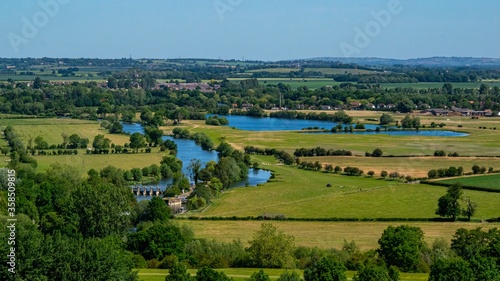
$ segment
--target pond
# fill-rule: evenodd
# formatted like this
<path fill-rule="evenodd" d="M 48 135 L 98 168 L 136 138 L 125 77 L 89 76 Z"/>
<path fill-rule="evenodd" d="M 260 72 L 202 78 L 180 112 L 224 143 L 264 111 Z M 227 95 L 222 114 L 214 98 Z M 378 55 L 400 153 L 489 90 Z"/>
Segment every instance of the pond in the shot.
<path fill-rule="evenodd" d="M 262 118 L 236 115 L 226 115 L 224 116 L 229 122 L 229 126 L 239 129 L 250 131 L 276 131 L 295 130 L 299 131 L 305 128 L 313 127 L 323 128 L 329 130 L 338 124 L 334 122 L 315 120 L 293 119 L 288 119 L 265 117 Z M 427 136 L 450 137 L 458 137 L 469 136 L 465 133 L 442 130 L 421 130 L 399 131 L 388 131 L 380 130 L 380 132 L 371 131 L 355 132 L 352 134 L 386 134 L 398 136 Z M 364 124 L 366 129 L 374 130 L 380 126 L 371 124 Z"/>
<path fill-rule="evenodd" d="M 208 151 L 204 150 L 192 140 L 182 139 L 178 139 L 168 136 L 162 136 L 163 140 L 169 139 L 173 141 L 177 144 L 178 150 L 176 157 L 183 162 L 183 173 L 187 175 L 188 174 L 187 167 L 192 159 L 198 159 L 204 164 L 210 161 L 218 161 L 218 155 L 216 151 Z M 271 175 L 270 171 L 249 169 L 248 178 L 232 184 L 231 187 L 255 186 L 259 184 L 267 182 Z M 138 132 L 139 133 L 144 134 L 144 126 L 137 123 L 122 123 L 124 132 L 131 134 Z M 148 189 L 152 187 L 154 188 L 158 187 L 163 191 L 172 181 L 172 179 L 161 179 L 159 182 L 142 186 Z M 152 197 L 146 196 L 136 196 L 137 200 L 149 199 Z"/>

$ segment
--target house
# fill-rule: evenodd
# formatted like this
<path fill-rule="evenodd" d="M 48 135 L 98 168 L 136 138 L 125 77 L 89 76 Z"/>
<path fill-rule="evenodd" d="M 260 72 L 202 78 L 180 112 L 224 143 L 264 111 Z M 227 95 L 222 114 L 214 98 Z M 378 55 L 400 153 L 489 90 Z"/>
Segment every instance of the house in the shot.
<path fill-rule="evenodd" d="M 177 213 L 181 211 L 182 207 L 182 199 L 180 198 L 171 197 L 169 198 L 163 198 L 163 199 L 168 207 L 174 212 L 172 213 Z"/>
<path fill-rule="evenodd" d="M 323 110 L 330 110 L 333 108 L 331 106 L 327 105 L 322 105 L 321 108 Z"/>
<path fill-rule="evenodd" d="M 350 102 L 350 105 L 351 109 L 356 110 L 360 110 L 362 106 L 361 102 L 357 102 L 353 101 L 354 102 Z"/>
<path fill-rule="evenodd" d="M 244 103 L 240 106 L 244 109 L 248 109 L 254 106 L 252 105 L 254 104 L 248 103 Z"/>
<path fill-rule="evenodd" d="M 367 105 L 366 103 L 366 108 L 369 109 L 375 109 L 376 108 L 374 104 L 370 103 L 368 103 Z"/>

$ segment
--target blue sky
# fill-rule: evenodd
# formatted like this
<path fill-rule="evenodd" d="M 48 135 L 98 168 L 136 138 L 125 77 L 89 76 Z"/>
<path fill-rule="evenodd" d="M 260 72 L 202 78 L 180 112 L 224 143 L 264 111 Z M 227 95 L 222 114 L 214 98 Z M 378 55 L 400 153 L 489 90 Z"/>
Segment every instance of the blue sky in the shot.
<path fill-rule="evenodd" d="M 410 58 L 440 56 L 500 57 L 500 2 L 496 0 L 473 1 L 469 0 L 352 0 L 164 0 L 25 0 L 21 1 L 0 1 L 0 57 L 74 57 L 121 58 L 131 56 L 135 58 L 207 58 L 277 60 L 333 56 L 400 58 Z M 42 3 L 52 4 L 44 8 Z M 374 14 L 384 15 L 377 19 Z"/>

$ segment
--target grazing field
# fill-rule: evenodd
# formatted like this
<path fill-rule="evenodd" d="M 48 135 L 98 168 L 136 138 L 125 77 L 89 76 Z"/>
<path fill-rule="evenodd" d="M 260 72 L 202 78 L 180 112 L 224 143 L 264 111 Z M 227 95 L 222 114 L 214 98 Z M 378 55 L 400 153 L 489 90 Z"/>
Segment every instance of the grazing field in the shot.
<path fill-rule="evenodd" d="M 266 214 L 283 215 L 290 218 L 430 218 L 437 217 L 434 213 L 439 197 L 445 194 L 447 188 L 436 186 L 413 184 L 404 184 L 397 181 L 391 181 L 361 177 L 344 176 L 304 170 L 277 164 L 273 157 L 263 156 L 254 156 L 254 161 L 258 161 L 261 166 L 275 171 L 276 177 L 262 186 L 237 188 L 227 191 L 219 197 L 206 209 L 202 212 L 189 212 L 187 216 L 200 216 L 204 217 L 219 216 L 257 216 Z M 500 209 L 498 205 L 500 194 L 475 191 L 465 191 L 467 195 L 479 205 L 478 210 L 473 219 L 488 219 L 500 216 Z M 325 187 L 329 182 L 333 187 Z"/>
<path fill-rule="evenodd" d="M 320 72 L 326 75 L 330 75 L 349 74 L 355 75 L 374 74 L 384 74 L 384 73 L 380 71 L 376 71 L 361 69 L 338 68 L 337 68 L 305 68 L 304 72 L 310 72 L 308 71 L 316 72 Z"/>
<path fill-rule="evenodd" d="M 91 155 L 86 155 L 83 150 L 77 155 L 38 156 L 34 156 L 38 163 L 38 169 L 43 172 L 53 164 L 63 164 L 74 167 L 79 171 L 82 176 L 85 176 L 90 169 L 94 169 L 98 171 L 107 166 L 111 165 L 121 169 L 128 170 L 135 168 L 141 168 L 149 166 L 153 164 L 160 165 L 160 162 L 164 154 L 156 148 L 150 153 L 125 154 Z"/>
<path fill-rule="evenodd" d="M 81 120 L 67 119 L 0 119 L 0 128 L 8 125 L 12 125 L 15 131 L 21 138 L 25 144 L 38 136 L 42 136 L 49 144 L 59 144 L 63 142 L 62 134 L 70 135 L 74 133 L 90 140 L 89 147 L 91 147 L 94 137 L 99 134 L 103 134 L 115 144 L 123 145 L 129 142 L 129 136 L 122 134 L 109 134 L 107 130 L 101 129 L 98 122 Z M 152 153 L 93 155 L 87 155 L 85 149 L 78 149 L 78 155 L 61 155 L 39 156 L 34 157 L 38 163 L 38 169 L 41 171 L 45 170 L 55 163 L 64 164 L 75 167 L 80 171 L 81 175 L 86 175 L 91 168 L 98 170 L 110 165 L 124 169 L 141 168 L 155 164 L 159 165 L 163 155 L 158 148 L 153 148 Z M 0 156 L 0 166 L 4 166 L 6 157 Z M 0 139 L 0 146 L 6 144 L 4 139 Z"/>
<path fill-rule="evenodd" d="M 266 68 L 262 69 L 257 69 L 246 71 L 250 73 L 258 72 L 262 72 L 277 73 L 287 73 L 295 71 L 300 71 L 300 68 Z"/>
<path fill-rule="evenodd" d="M 437 238 L 443 238 L 449 242 L 456 230 L 460 228 L 473 229 L 480 227 L 487 229 L 500 227 L 500 223 L 486 223 L 464 222 L 443 223 L 427 222 L 315 222 L 293 221 L 266 221 L 266 223 L 270 223 L 287 234 L 294 236 L 296 245 L 310 247 L 317 247 L 323 249 L 342 248 L 344 241 L 355 241 L 356 245 L 363 251 L 374 249 L 378 248 L 378 240 L 384 231 L 388 226 L 409 225 L 419 227 L 423 230 L 425 236 L 425 240 L 430 246 Z M 253 233 L 259 230 L 261 225 L 265 221 L 220 221 L 198 220 L 177 220 L 181 225 L 185 225 L 191 228 L 194 232 L 196 238 L 214 239 L 218 241 L 226 242 L 230 242 L 234 240 L 240 240 L 246 245 L 253 237 Z"/>
<path fill-rule="evenodd" d="M 449 179 L 438 181 L 440 183 L 444 183 L 451 184 L 458 183 L 465 186 L 472 186 L 490 188 L 500 189 L 500 184 L 499 186 L 500 178 L 500 174 L 494 174 L 492 175 L 470 176 L 466 177 L 462 177 L 453 179 Z"/>
<path fill-rule="evenodd" d="M 139 280 L 144 281 L 164 281 L 166 276 L 168 275 L 168 270 L 156 269 L 139 269 L 138 272 Z M 236 281 L 241 281 L 246 280 L 255 272 L 259 271 L 261 269 L 245 268 L 229 268 L 225 269 L 216 269 L 217 271 L 221 271 L 225 273 Z M 423 281 L 428 279 L 428 274 L 424 273 L 400 273 L 400 281 Z M 271 280 L 276 280 L 286 269 L 263 269 L 269 276 Z M 351 271 L 347 271 L 346 276 L 348 280 L 352 280 L 356 272 Z M 197 271 L 196 269 L 189 269 L 188 271 L 191 275 L 195 275 Z M 304 272 L 301 270 L 295 270 L 302 276 Z"/>
<path fill-rule="evenodd" d="M 369 171 L 374 171 L 376 176 L 380 175 L 380 172 L 384 170 L 388 172 L 398 172 L 402 175 L 409 175 L 413 177 L 427 177 L 428 171 L 432 169 L 447 168 L 452 166 L 457 167 L 462 166 L 465 173 L 470 172 L 473 165 L 477 165 L 487 167 L 492 167 L 496 170 L 500 169 L 500 158 L 484 157 L 390 157 L 392 158 L 385 157 L 381 158 L 373 157 L 356 157 L 334 156 L 324 156 L 320 157 L 300 157 L 301 161 L 306 161 L 313 162 L 318 161 L 323 164 L 330 164 L 334 166 L 338 165 L 342 168 L 348 166 L 357 167 L 363 170 L 365 174 Z"/>
<path fill-rule="evenodd" d="M 0 119 L 0 127 L 4 127 L 8 125 L 12 125 L 15 131 L 27 145 L 29 140 L 41 135 L 49 145 L 54 144 L 59 144 L 63 142 L 62 134 L 70 135 L 76 133 L 81 137 L 90 139 L 90 146 L 95 136 L 101 134 L 110 139 L 113 143 L 122 145 L 129 141 L 129 136 L 118 134 L 109 134 L 107 130 L 102 129 L 97 121 L 92 121 L 72 119 L 62 118 L 52 118 L 46 119 L 41 118 L 37 119 Z"/>

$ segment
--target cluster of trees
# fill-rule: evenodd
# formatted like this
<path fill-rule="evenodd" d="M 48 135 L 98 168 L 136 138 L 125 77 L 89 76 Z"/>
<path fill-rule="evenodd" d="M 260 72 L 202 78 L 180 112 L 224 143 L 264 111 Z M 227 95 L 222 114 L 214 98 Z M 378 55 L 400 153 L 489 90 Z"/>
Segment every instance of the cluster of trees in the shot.
<path fill-rule="evenodd" d="M 210 117 L 205 121 L 207 125 L 220 126 L 228 125 L 229 123 L 229 122 L 226 118 L 222 117 L 217 116 L 219 115 L 215 115 Z"/>
<path fill-rule="evenodd" d="M 292 164 L 296 163 L 296 159 L 292 155 L 287 152 L 283 150 L 279 150 L 274 148 L 265 148 L 265 149 L 252 146 L 246 146 L 244 149 L 245 153 L 252 154 L 266 155 L 270 155 L 274 156 L 285 164 L 288 165 L 292 165 Z"/>
<path fill-rule="evenodd" d="M 214 145 L 212 141 L 205 133 L 199 132 L 192 134 L 186 129 L 178 128 L 174 128 L 172 132 L 174 137 L 174 138 L 185 139 L 189 139 L 194 140 L 196 144 L 199 144 L 202 148 L 204 150 L 210 150 L 214 149 Z"/>
<path fill-rule="evenodd" d="M 270 117 L 278 118 L 293 119 L 317 120 L 336 122 L 345 124 L 349 124 L 352 122 L 353 118 L 346 113 L 345 111 L 341 110 L 338 111 L 333 114 L 329 114 L 324 112 L 319 113 L 313 112 L 306 113 L 292 110 L 285 111 L 278 111 L 270 113 Z"/>
<path fill-rule="evenodd" d="M 443 157 L 447 155 L 445 151 L 443 150 L 437 150 L 434 152 L 434 156 L 441 157 Z M 452 157 L 459 157 L 459 154 L 456 152 L 451 152 L 447 154 L 449 155 L 447 156 Z"/>
<path fill-rule="evenodd" d="M 123 132 L 123 126 L 119 121 L 115 119 L 114 121 L 110 122 L 107 120 L 105 120 L 101 121 L 100 126 L 101 128 L 109 130 L 109 133 L 112 134 L 119 134 Z"/>
<path fill-rule="evenodd" d="M 320 147 L 316 147 L 311 149 L 305 148 L 300 148 L 295 150 L 294 155 L 294 156 L 299 157 L 303 157 L 322 156 L 352 156 L 352 151 L 342 150 L 327 149 Z"/>
<path fill-rule="evenodd" d="M 472 170 L 473 174 L 483 174 L 487 171 L 486 167 L 482 166 L 481 168 L 480 166 L 476 164 L 477 165 L 473 165 Z M 493 172 L 493 168 L 491 166 L 488 170 L 489 172 Z"/>
<path fill-rule="evenodd" d="M 365 156 L 370 157 L 381 157 L 383 155 L 383 151 L 379 148 L 375 148 L 377 149 L 374 149 L 372 153 L 368 152 L 365 152 Z"/>
<path fill-rule="evenodd" d="M 379 124 L 383 126 L 384 125 L 388 125 L 394 121 L 393 117 L 389 114 L 387 113 L 383 113 L 380 118 L 379 120 Z"/>
<path fill-rule="evenodd" d="M 436 178 L 449 177 L 459 176 L 463 175 L 463 167 L 461 166 L 457 168 L 452 166 L 452 167 L 447 168 L 433 169 L 428 171 L 428 178 L 432 179 Z"/>
<path fill-rule="evenodd" d="M 477 209 L 477 204 L 468 197 L 464 196 L 463 190 L 460 184 L 454 184 L 447 188 L 447 193 L 439 198 L 438 203 L 438 207 L 435 213 L 440 216 L 449 218 L 454 221 L 456 221 L 460 215 L 466 216 L 468 220 L 473 216 Z"/>
<path fill-rule="evenodd" d="M 413 116 L 407 115 L 401 120 L 401 124 L 402 128 L 412 128 L 417 129 L 421 127 L 420 120 L 420 118 L 416 116 Z"/>
<path fill-rule="evenodd" d="M 363 174 L 364 172 L 364 171 L 356 167 L 346 166 L 343 170 L 345 174 L 350 175 L 354 175 L 359 176 Z"/>
<path fill-rule="evenodd" d="M 28 164 L 35 169 L 38 165 L 37 160 L 30 156 L 29 157 L 26 147 L 23 143 L 21 139 L 16 133 L 11 125 L 8 125 L 3 131 L 4 136 L 10 148 L 10 163 L 13 167 L 21 163 Z M 2 153 L 6 154 L 8 153 L 7 149 L 2 149 Z"/>
<path fill-rule="evenodd" d="M 35 151 L 33 148 L 32 150 L 30 150 L 31 155 L 43 156 L 50 155 L 76 155 L 78 154 L 78 150 L 74 149 L 75 150 L 70 150 L 64 149 L 66 150 L 61 149 L 55 150 L 51 152 L 50 151 L 48 152 L 44 150 Z"/>

